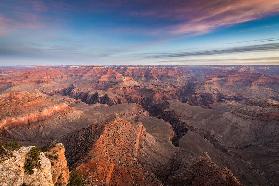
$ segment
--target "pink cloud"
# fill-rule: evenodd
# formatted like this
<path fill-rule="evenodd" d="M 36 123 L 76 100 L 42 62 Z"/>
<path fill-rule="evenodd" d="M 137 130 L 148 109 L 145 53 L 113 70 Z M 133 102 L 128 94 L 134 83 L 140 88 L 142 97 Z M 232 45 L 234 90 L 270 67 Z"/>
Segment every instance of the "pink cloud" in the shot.
<path fill-rule="evenodd" d="M 132 1 L 128 0 L 118 0 L 112 1 L 108 0 L 96 1 L 86 1 L 79 3 L 67 3 L 67 1 L 57 1 L 46 5 L 43 0 L 26 0 L 12 7 L 9 11 L 15 15 L 11 17 L 8 17 L 0 14 L 0 34 L 7 33 L 8 30 L 23 29 L 36 29 L 41 28 L 47 23 L 42 16 L 44 12 L 51 10 L 54 11 L 93 11 L 104 11 L 111 12 L 111 9 L 115 13 L 131 17 L 131 16 L 148 18 L 153 20 L 153 22 L 164 20 L 166 21 L 166 26 L 155 26 L 151 25 L 149 29 L 144 26 L 141 28 L 120 28 L 128 31 L 139 32 L 153 35 L 166 34 L 180 35 L 181 34 L 201 34 L 211 31 L 220 27 L 224 27 L 253 20 L 275 13 L 279 13 L 279 0 L 186 0 L 136 0 Z M 59 21 L 64 19 L 58 17 Z"/>
<path fill-rule="evenodd" d="M 10 20 L 8 18 L 1 16 L 0 17 L 0 36 L 5 35 L 8 31 L 8 25 L 10 24 Z"/>
<path fill-rule="evenodd" d="M 7 34 L 18 29 L 37 29 L 41 28 L 45 25 L 44 24 L 42 20 L 41 13 L 47 11 L 47 8 L 42 1 L 32 0 L 26 0 L 24 5 L 30 8 L 26 10 L 26 7 L 22 7 L 22 4 L 18 4 L 12 7 L 11 8 L 10 12 L 13 13 L 13 16 L 4 15 L 0 13 L 0 37 L 2 34 L 2 36 Z"/>
<path fill-rule="evenodd" d="M 26 2 L 30 3 L 30 5 L 33 11 L 38 13 L 39 12 L 45 12 L 49 9 L 48 8 L 43 1 L 39 0 L 30 0 Z"/>
<path fill-rule="evenodd" d="M 147 17 L 151 19 L 159 19 L 171 21 L 180 22 L 165 29 L 161 32 L 167 32 L 173 34 L 198 34 L 205 33 L 220 27 L 228 26 L 241 23 L 248 21 L 254 20 L 274 13 L 279 13 L 279 0 L 209 0 L 191 0 L 187 1 L 175 0 L 170 1 L 158 0 L 149 1 L 145 0 L 135 1 L 140 4 L 145 4 L 144 8 L 140 10 L 133 10 L 128 13 L 132 16 L 143 17 Z"/>
<path fill-rule="evenodd" d="M 255 0 L 251 1 L 243 0 L 239 0 L 237 1 L 227 1 L 231 3 L 229 3 L 206 9 L 204 9 L 204 12 L 201 12 L 200 16 L 197 16 L 188 21 L 183 22 L 169 29 L 172 34 L 196 34 L 205 33 L 220 27 L 228 26 L 245 22 L 257 19 L 265 16 L 271 14 L 279 12 L 279 0 Z"/>
<path fill-rule="evenodd" d="M 39 29 L 44 27 L 44 24 L 35 16 L 31 14 L 26 14 L 19 19 L 11 19 L 4 16 L 0 16 L 0 36 L 6 35 L 7 34 L 13 31 L 20 29 Z"/>

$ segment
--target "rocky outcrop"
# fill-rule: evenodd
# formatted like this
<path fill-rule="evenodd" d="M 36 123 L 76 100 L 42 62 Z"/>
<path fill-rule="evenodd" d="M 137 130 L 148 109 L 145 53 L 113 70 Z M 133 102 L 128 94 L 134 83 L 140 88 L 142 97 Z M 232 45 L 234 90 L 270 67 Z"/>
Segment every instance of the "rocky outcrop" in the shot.
<path fill-rule="evenodd" d="M 47 152 L 45 152 L 46 157 L 50 159 L 52 167 L 51 166 L 52 174 L 52 181 L 57 185 L 67 185 L 69 178 L 69 170 L 67 165 L 67 161 L 65 155 L 65 149 L 63 145 L 64 144 L 59 143 L 50 148 Z"/>
<path fill-rule="evenodd" d="M 225 185 L 232 186 L 240 186 L 242 185 L 239 180 L 235 177 L 229 169 L 220 167 L 213 162 L 207 153 L 204 153 L 204 154 L 197 158 L 187 169 L 180 173 L 184 176 L 179 177 L 181 178 L 181 179 L 178 183 L 176 179 L 176 185 L 187 185 L 198 186 L 196 185 L 203 186 L 221 186 Z"/>
<path fill-rule="evenodd" d="M 86 161 L 76 168 L 86 178 L 89 185 L 135 185 L 133 184 L 142 185 L 160 185 L 160 182 L 153 173 L 144 169 L 144 166 L 139 163 L 138 159 L 143 150 L 142 147 L 145 142 L 152 146 L 155 146 L 155 139 L 151 135 L 147 133 L 142 125 L 135 126 L 129 122 L 122 119 L 118 118 L 105 127 L 104 131 L 91 150 Z"/>
<path fill-rule="evenodd" d="M 25 170 L 25 163 L 28 152 L 34 147 L 23 147 L 16 151 L 12 152 L 12 156 L 5 160 L 0 163 L 0 181 L 3 186 L 7 186 L 11 185 L 20 186 L 23 184 L 31 185 L 29 184 L 38 185 L 42 185 L 47 186 L 54 185 L 53 180 L 52 182 L 51 167 L 51 163 L 49 159 L 42 153 L 41 152 L 39 156 L 40 162 L 40 167 L 39 169 L 35 168 L 34 167 L 33 172 L 30 176 Z"/>
<path fill-rule="evenodd" d="M 42 152 L 37 148 L 33 146 L 25 147 L 21 147 L 20 149 L 10 152 L 2 146 L 2 148 L 10 154 L 8 157 L 1 157 L 0 164 L 0 179 L 1 185 L 6 186 L 11 186 L 9 185 L 18 186 L 24 185 L 44 186 L 67 185 L 69 177 L 69 171 L 67 167 L 67 163 L 64 154 L 64 146 L 61 144 L 57 144 L 48 151 L 46 152 Z"/>

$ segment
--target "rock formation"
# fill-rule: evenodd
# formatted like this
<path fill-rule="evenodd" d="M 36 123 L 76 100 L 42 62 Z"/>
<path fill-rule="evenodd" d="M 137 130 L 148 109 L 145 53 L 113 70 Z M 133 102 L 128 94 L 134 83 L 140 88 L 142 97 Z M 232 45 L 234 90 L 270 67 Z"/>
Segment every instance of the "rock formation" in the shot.
<path fill-rule="evenodd" d="M 57 144 L 48 151 L 46 152 L 42 152 L 37 148 L 33 146 L 25 147 L 21 147 L 17 150 L 10 151 L 3 146 L 1 146 L 2 150 L 2 154 L 0 162 L 0 179 L 1 185 L 6 186 L 14 185 L 15 186 L 27 185 L 42 186 L 67 185 L 69 178 L 69 171 L 67 166 L 67 162 L 64 155 L 65 150 L 63 144 Z M 3 155 L 4 151 L 6 153 Z"/>
<path fill-rule="evenodd" d="M 1 166 L 1 178 L 6 185 L 28 183 L 51 185 L 56 184 L 66 185 L 70 178 L 70 185 L 76 185 L 81 182 L 90 185 L 242 185 L 275 185 L 279 182 L 278 152 L 279 131 L 278 127 L 279 115 L 279 68 L 275 66 L 129 66 L 54 66 L 52 67 L 12 67 L 0 68 L 0 142 L 4 144 L 13 140 L 26 147 L 16 149 L 5 147 L 0 149 Z M 51 146 L 47 151 L 39 152 L 46 146 Z M 52 144 L 63 143 L 65 147 Z M 67 164 L 72 172 L 70 177 Z"/>
<path fill-rule="evenodd" d="M 87 180 L 91 185 L 131 185 L 135 184 L 140 185 L 160 185 L 160 182 L 156 178 L 153 173 L 146 171 L 143 167 L 138 161 L 138 156 L 140 156 L 141 151 L 142 143 L 154 143 L 154 139 L 146 132 L 142 125 L 134 126 L 129 122 L 119 118 L 118 118 L 106 126 L 103 133 L 94 145 L 90 152 L 86 162 L 81 164 L 77 169 Z M 146 137 L 149 135 L 151 137 Z"/>

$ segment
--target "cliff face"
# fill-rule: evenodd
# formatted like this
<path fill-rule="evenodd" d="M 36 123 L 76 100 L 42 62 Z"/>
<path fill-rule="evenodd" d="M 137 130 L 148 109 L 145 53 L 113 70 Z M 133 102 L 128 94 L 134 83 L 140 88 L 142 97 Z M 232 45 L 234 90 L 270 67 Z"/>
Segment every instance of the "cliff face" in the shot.
<path fill-rule="evenodd" d="M 156 178 L 154 174 L 145 170 L 142 165 L 138 162 L 138 158 L 142 150 L 143 143 L 148 143 L 150 144 L 155 143 L 154 139 L 147 133 L 142 125 L 134 126 L 128 121 L 118 118 L 106 126 L 103 133 L 94 145 L 92 149 L 89 153 L 89 156 L 85 163 L 83 163 L 76 169 L 85 177 L 89 183 L 89 185 L 132 185 L 136 183 L 139 185 L 160 185 L 160 182 Z"/>
<path fill-rule="evenodd" d="M 63 145 L 63 144 L 60 143 L 51 148 L 45 153 L 48 158 L 50 159 L 52 167 L 51 171 L 52 175 L 52 182 L 58 185 L 67 185 L 69 178 L 69 170 L 67 165 L 67 161 L 65 155 L 65 149 Z"/>
<path fill-rule="evenodd" d="M 61 103 L 63 104 L 56 105 L 49 108 L 46 108 L 39 112 L 30 113 L 22 116 L 16 117 L 8 117 L 0 121 L 0 129 L 6 127 L 13 127 L 17 125 L 25 125 L 30 123 L 34 123 L 36 122 L 45 120 L 55 114 L 67 111 L 69 109 L 68 105 Z"/>
<path fill-rule="evenodd" d="M 24 125 L 41 121 L 45 120 L 56 115 L 63 114 L 70 112 L 71 108 L 65 103 L 60 103 L 51 99 L 47 98 L 47 96 L 41 93 L 37 92 L 31 93 L 23 91 L 21 92 L 11 92 L 0 96 L 0 129 Z"/>
<path fill-rule="evenodd" d="M 28 185 L 41 186 L 67 185 L 69 178 L 69 172 L 64 154 L 65 150 L 63 144 L 57 144 L 46 152 L 39 151 L 36 147 L 32 146 L 26 147 L 22 147 L 17 150 L 11 151 L 6 150 L 2 145 L 2 154 L 0 162 L 0 179 L 1 185 L 5 186 L 9 186 L 11 185 L 16 186 L 20 186 L 24 184 Z"/>

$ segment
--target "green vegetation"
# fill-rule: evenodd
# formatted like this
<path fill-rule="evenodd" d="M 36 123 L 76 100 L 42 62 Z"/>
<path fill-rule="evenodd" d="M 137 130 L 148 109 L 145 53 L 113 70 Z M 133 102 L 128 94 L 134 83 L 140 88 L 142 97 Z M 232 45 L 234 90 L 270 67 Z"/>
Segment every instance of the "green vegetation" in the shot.
<path fill-rule="evenodd" d="M 39 148 L 35 147 L 33 147 L 28 153 L 26 157 L 25 164 L 24 163 L 24 168 L 26 173 L 31 175 L 32 174 L 34 173 L 33 169 L 35 168 L 39 168 L 40 166 L 40 161 L 39 163 L 40 158 L 40 154 L 41 152 Z"/>
<path fill-rule="evenodd" d="M 47 152 L 50 148 L 48 145 L 46 146 L 44 146 L 39 149 L 43 152 Z"/>
<path fill-rule="evenodd" d="M 0 148 L 0 159 L 3 160 L 5 158 L 10 157 L 11 153 L 5 149 L 3 145 L 1 145 Z"/>
<path fill-rule="evenodd" d="M 52 141 L 52 142 L 47 145 L 44 146 L 40 148 L 42 152 L 48 152 L 51 148 L 55 147 L 55 146 L 58 142 L 55 140 Z"/>
<path fill-rule="evenodd" d="M 57 154 L 53 154 L 48 153 L 44 154 L 47 155 L 45 156 L 51 160 L 58 160 L 58 155 Z"/>
<path fill-rule="evenodd" d="M 11 142 L 1 143 L 0 144 L 0 158 L 1 160 L 11 157 L 12 155 L 11 151 L 17 150 L 21 147 L 20 146 L 16 141 L 9 141 Z"/>
<path fill-rule="evenodd" d="M 70 179 L 68 185 L 69 186 L 84 186 L 85 184 L 84 178 L 76 171 L 72 171 L 70 175 Z"/>
<path fill-rule="evenodd" d="M 4 144 L 5 149 L 12 151 L 17 150 L 21 147 L 20 146 L 17 142 L 13 140 L 13 141 L 8 142 Z"/>

